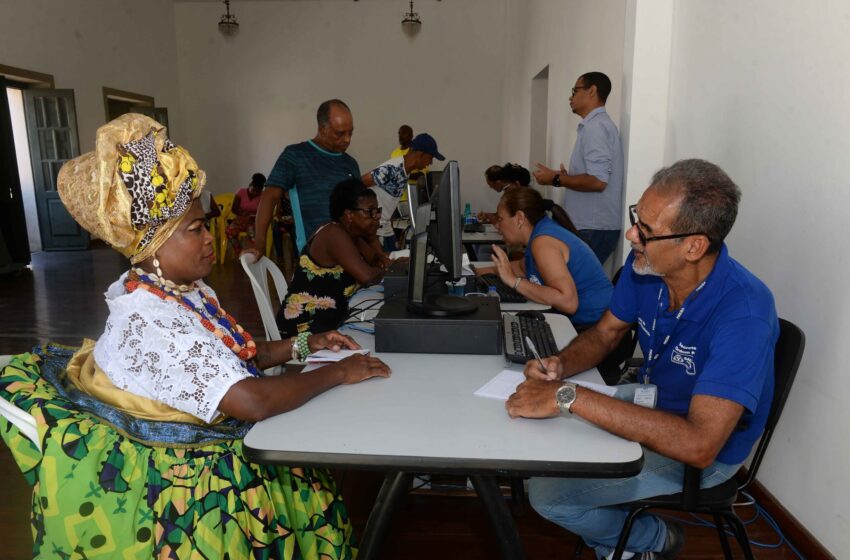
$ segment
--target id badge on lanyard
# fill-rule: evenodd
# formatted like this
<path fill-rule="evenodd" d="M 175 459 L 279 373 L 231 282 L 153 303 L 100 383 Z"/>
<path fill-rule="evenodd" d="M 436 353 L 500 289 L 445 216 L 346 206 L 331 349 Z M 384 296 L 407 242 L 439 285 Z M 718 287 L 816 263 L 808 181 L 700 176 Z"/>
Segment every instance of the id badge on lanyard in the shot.
<path fill-rule="evenodd" d="M 657 397 L 657 386 L 650 383 L 652 371 L 674 335 L 680 320 L 684 314 L 686 308 L 698 294 L 706 284 L 705 279 L 687 298 L 675 316 L 674 324 L 657 349 L 655 348 L 656 330 L 659 312 L 662 307 L 663 286 L 659 288 L 655 313 L 652 323 L 652 329 L 650 334 L 649 349 L 646 360 L 646 365 L 642 381 L 635 390 L 634 403 L 644 406 L 654 407 Z"/>

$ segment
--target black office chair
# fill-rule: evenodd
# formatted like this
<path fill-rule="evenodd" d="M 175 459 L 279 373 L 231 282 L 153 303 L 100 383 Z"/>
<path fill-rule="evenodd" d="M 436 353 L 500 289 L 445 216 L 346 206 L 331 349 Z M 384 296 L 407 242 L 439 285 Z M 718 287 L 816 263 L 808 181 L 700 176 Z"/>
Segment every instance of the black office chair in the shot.
<path fill-rule="evenodd" d="M 619 383 L 624 373 L 631 366 L 630 361 L 634 355 L 634 352 L 638 342 L 637 326 L 635 324 L 623 337 L 619 343 L 600 364 L 597 365 L 597 369 L 607 385 L 615 385 Z M 616 272 L 612 279 L 612 284 L 616 285 L 624 268 L 621 266 Z"/>
<path fill-rule="evenodd" d="M 686 466 L 682 493 L 654 497 L 630 503 L 631 510 L 626 520 L 613 556 L 613 560 L 620 560 L 628 539 L 634 519 L 646 510 L 658 508 L 713 515 L 726 560 L 733 556 L 727 539 L 723 520 L 728 522 L 746 558 L 752 560 L 753 556 L 744 524 L 733 510 L 739 491 L 749 486 L 754 480 L 785 404 L 799 366 L 805 346 L 805 336 L 801 329 L 787 320 L 780 319 L 780 334 L 775 349 L 775 380 L 774 397 L 762 436 L 758 443 L 745 481 L 740 486 L 734 477 L 715 487 L 700 490 L 701 470 L 690 466 Z"/>

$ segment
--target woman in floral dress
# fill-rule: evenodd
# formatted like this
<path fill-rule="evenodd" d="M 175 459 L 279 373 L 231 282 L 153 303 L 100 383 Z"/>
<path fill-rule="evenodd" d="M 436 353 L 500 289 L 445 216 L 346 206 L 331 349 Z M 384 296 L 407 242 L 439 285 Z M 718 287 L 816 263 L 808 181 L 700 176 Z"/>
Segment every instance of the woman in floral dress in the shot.
<path fill-rule="evenodd" d="M 359 287 L 380 281 L 391 261 L 383 251 L 377 236 L 381 213 L 375 193 L 363 185 L 359 179 L 349 179 L 338 184 L 332 192 L 330 200 L 331 221 L 319 227 L 304 247 L 286 296 L 277 316 L 277 323 L 283 337 L 294 336 L 307 330 L 316 332 L 338 328 L 347 317 L 349 299 Z"/>

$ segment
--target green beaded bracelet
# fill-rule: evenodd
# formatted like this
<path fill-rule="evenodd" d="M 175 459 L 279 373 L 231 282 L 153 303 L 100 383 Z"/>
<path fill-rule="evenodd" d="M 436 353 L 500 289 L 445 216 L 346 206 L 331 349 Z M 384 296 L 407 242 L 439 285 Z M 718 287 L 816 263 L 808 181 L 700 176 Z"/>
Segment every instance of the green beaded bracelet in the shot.
<path fill-rule="evenodd" d="M 296 343 L 300 357 L 302 361 L 306 359 L 311 353 L 309 346 L 308 339 L 311 334 L 309 331 L 305 331 L 298 334 L 296 338 Z"/>

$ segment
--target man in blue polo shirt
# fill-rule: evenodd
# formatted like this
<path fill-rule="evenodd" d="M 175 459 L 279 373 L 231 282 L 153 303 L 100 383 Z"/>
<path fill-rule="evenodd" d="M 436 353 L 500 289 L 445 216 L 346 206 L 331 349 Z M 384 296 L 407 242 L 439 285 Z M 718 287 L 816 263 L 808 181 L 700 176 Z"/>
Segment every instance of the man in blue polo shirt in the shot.
<path fill-rule="evenodd" d="M 349 107 L 339 99 L 332 99 L 322 103 L 317 112 L 317 134 L 313 139 L 286 147 L 277 160 L 269 176 L 256 214 L 254 247 L 251 251 L 258 257 L 265 246 L 265 236 L 275 207 L 286 193 L 289 197 L 295 223 L 295 233 L 296 245 L 299 253 L 317 227 L 330 219 L 328 202 L 331 192 L 336 185 L 346 179 L 360 177 L 360 170 L 356 159 L 345 153 L 350 144 L 353 132 L 353 119 Z"/>
<path fill-rule="evenodd" d="M 576 337 L 559 355 L 544 360 L 545 372 L 534 361 L 526 364 L 526 380 L 505 404 L 510 416 L 540 418 L 572 413 L 606 430 L 644 445 L 645 464 L 641 473 L 633 478 L 604 480 L 536 478 L 530 481 L 529 494 L 532 506 L 543 516 L 579 535 L 602 557 L 612 552 L 628 511 L 616 504 L 681 491 L 685 463 L 702 469 L 702 487 L 716 486 L 735 474 L 761 433 L 772 401 L 774 349 L 780 328 L 772 295 L 764 284 L 730 256 L 723 241 L 735 221 L 741 191 L 719 167 L 702 160 L 684 160 L 657 172 L 636 206 L 629 208 L 633 224 L 625 236 L 633 245 L 609 308 L 597 325 Z M 561 380 L 597 365 L 635 324 L 645 361 L 638 377 L 657 387 L 656 409 L 617 400 Z M 680 525 L 645 514 L 636 521 L 625 550 L 651 558 L 673 558 L 685 540 Z"/>

